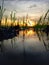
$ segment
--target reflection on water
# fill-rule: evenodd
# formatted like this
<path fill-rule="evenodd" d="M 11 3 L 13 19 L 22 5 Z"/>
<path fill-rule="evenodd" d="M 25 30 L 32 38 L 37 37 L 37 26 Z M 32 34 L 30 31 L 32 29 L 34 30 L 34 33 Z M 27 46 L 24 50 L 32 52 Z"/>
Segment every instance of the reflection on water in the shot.
<path fill-rule="evenodd" d="M 44 45 L 46 50 L 48 51 L 49 49 L 49 33 L 47 31 L 47 33 L 40 31 L 36 33 L 38 34 L 37 35 L 40 41 L 42 41 Z"/>
<path fill-rule="evenodd" d="M 32 29 L 27 29 L 29 30 L 20 31 L 16 32 L 16 36 L 10 39 L 4 40 L 0 42 L 0 51 L 3 52 L 15 52 L 16 53 L 25 51 L 23 52 L 31 52 L 29 53 L 34 52 L 41 52 L 49 50 L 49 33 L 47 33 L 40 31 L 35 31 Z"/>

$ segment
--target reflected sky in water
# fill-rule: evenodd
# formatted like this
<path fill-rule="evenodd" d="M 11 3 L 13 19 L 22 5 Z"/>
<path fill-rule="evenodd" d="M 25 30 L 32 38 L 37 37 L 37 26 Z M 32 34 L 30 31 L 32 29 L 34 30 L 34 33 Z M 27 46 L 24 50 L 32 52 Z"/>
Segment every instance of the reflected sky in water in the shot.
<path fill-rule="evenodd" d="M 18 36 L 16 33 L 16 36 L 14 38 L 6 40 L 4 40 L 1 42 L 0 43 L 1 44 L 0 51 L 5 52 L 10 52 L 19 53 L 23 53 L 24 49 L 26 53 L 27 52 L 31 53 L 36 52 L 45 52 L 49 50 L 49 33 L 47 37 L 47 34 L 45 32 L 35 31 L 32 29 L 28 29 L 30 30 L 19 31 Z"/>

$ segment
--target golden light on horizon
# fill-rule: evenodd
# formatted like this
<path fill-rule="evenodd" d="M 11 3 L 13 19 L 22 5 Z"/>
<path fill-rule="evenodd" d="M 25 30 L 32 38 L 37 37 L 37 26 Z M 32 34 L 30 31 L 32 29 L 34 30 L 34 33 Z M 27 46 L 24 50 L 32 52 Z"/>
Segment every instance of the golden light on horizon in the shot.
<path fill-rule="evenodd" d="M 30 21 L 26 24 L 28 24 L 28 26 L 34 26 L 35 24 L 35 22 L 34 21 Z"/>
<path fill-rule="evenodd" d="M 6 22 L 5 19 L 6 18 L 2 19 L 1 25 L 11 26 L 11 23 L 14 27 L 15 26 L 19 23 L 20 27 L 21 26 L 25 25 L 24 26 L 27 24 L 27 26 L 32 26 L 36 25 L 35 22 L 36 21 L 31 21 L 29 18 L 26 22 L 26 19 L 23 24 L 23 20 L 17 21 L 19 20 L 13 21 L 12 21 L 9 19 L 8 18 Z"/>

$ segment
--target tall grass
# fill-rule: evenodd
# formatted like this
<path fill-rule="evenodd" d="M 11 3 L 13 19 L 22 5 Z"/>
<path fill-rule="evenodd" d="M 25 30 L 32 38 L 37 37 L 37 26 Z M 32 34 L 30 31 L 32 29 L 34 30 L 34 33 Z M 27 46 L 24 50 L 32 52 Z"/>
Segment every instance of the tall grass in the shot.
<path fill-rule="evenodd" d="M 13 20 L 13 24 L 14 24 L 16 20 L 16 16 L 14 11 Z"/>
<path fill-rule="evenodd" d="M 43 16 L 41 16 L 38 21 L 37 25 L 41 23 L 42 21 Z"/>
<path fill-rule="evenodd" d="M 4 7 L 4 0 L 2 0 L 2 5 L 0 7 L 0 25 L 1 27 L 1 23 L 3 16 L 3 15 L 6 9 Z"/>
<path fill-rule="evenodd" d="M 7 22 L 8 16 L 6 14 L 5 19 L 5 26 L 7 26 Z"/>
<path fill-rule="evenodd" d="M 25 23 L 25 17 L 23 17 L 23 27 Z"/>
<path fill-rule="evenodd" d="M 11 26 L 13 26 L 13 23 L 14 25 L 16 18 L 15 13 L 14 11 L 14 14 L 12 10 L 10 16 L 11 22 Z"/>
<path fill-rule="evenodd" d="M 49 8 L 44 17 L 44 22 L 49 12 Z"/>
<path fill-rule="evenodd" d="M 49 12 L 49 8 L 48 10 L 45 14 L 44 19 L 43 17 L 43 21 L 44 23 L 47 18 L 47 23 L 48 25 L 49 17 L 49 16 L 47 16 Z"/>
<path fill-rule="evenodd" d="M 12 10 L 10 15 L 11 23 L 13 19 L 13 12 Z M 12 24 L 11 25 L 12 27 Z"/>
<path fill-rule="evenodd" d="M 43 26 L 45 23 L 46 18 L 49 12 L 49 9 L 45 14 L 44 18 L 43 15 L 39 18 L 37 25 L 39 25 L 41 22 Z M 47 19 L 49 22 L 49 15 Z"/>
<path fill-rule="evenodd" d="M 47 20 L 48 23 L 46 24 L 49 24 L 49 15 L 48 18 L 48 22 Z"/>

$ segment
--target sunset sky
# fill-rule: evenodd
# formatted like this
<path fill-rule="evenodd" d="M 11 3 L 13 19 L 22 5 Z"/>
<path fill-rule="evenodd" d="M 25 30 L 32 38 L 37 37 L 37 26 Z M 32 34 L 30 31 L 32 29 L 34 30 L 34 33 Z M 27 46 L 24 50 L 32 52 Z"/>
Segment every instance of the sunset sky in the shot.
<path fill-rule="evenodd" d="M 16 16 L 25 16 L 27 14 L 30 16 L 40 16 L 46 12 L 49 8 L 49 0 L 5 0 L 4 4 L 4 8 L 6 8 L 6 10 L 5 14 L 9 15 L 10 13 L 10 11 L 16 11 Z M 0 0 L 0 4 L 1 6 L 1 1 L 3 0 Z"/>

